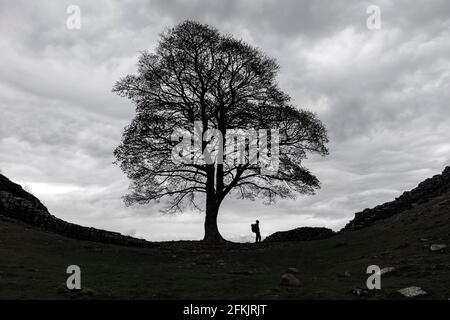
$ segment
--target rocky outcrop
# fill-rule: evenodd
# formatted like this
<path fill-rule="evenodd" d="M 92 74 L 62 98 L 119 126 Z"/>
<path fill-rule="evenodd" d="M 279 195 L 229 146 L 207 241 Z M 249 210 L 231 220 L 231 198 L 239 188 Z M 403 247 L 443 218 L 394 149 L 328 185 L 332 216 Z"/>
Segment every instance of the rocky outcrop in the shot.
<path fill-rule="evenodd" d="M 323 239 L 333 236 L 335 233 L 331 229 L 319 227 L 301 227 L 292 230 L 286 231 L 277 232 L 267 237 L 264 241 L 267 242 L 293 241 L 307 241 Z"/>
<path fill-rule="evenodd" d="M 24 190 L 20 185 L 13 182 L 1 174 L 0 175 L 0 191 L 6 192 L 18 198 L 20 198 L 28 201 L 32 205 L 38 209 L 47 210 L 47 209 L 36 197 L 29 193 Z"/>
<path fill-rule="evenodd" d="M 142 247 L 147 247 L 153 244 L 145 240 L 122 235 L 119 233 L 85 227 L 64 221 L 55 217 L 49 213 L 46 207 L 35 197 L 26 191 L 19 185 L 12 182 L 4 176 L 0 174 L 0 215 L 19 220 L 25 223 L 42 229 L 48 231 L 72 238 L 91 241 L 120 245 Z"/>
<path fill-rule="evenodd" d="M 348 231 L 357 230 L 371 225 L 377 221 L 387 218 L 412 208 L 418 205 L 429 201 L 441 195 L 450 190 L 450 167 L 446 167 L 442 174 L 435 176 L 424 181 L 411 191 L 407 191 L 393 201 L 385 203 L 374 208 L 364 210 L 355 214 L 355 218 L 348 223 L 344 228 L 343 231 Z"/>

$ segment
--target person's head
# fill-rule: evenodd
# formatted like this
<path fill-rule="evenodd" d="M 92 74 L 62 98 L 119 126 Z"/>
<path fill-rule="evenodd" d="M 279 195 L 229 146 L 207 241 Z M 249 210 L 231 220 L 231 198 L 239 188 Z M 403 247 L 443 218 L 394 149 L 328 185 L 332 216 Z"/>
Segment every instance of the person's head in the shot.
<path fill-rule="evenodd" d="M 259 224 L 259 220 L 256 220 L 256 224 Z"/>

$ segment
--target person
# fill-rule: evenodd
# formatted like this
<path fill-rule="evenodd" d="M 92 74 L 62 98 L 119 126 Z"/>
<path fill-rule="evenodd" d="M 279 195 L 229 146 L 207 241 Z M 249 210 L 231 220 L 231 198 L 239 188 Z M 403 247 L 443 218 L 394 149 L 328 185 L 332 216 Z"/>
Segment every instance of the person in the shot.
<path fill-rule="evenodd" d="M 256 242 L 261 242 L 261 237 L 259 224 L 259 220 L 256 220 L 256 224 L 252 224 L 252 230 L 256 235 L 256 241 L 254 242 L 258 243 Z"/>

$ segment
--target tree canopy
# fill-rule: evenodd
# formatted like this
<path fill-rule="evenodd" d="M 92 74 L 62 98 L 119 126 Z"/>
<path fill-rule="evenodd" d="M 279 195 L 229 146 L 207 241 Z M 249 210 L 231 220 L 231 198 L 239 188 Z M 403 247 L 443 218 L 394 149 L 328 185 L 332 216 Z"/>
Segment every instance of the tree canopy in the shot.
<path fill-rule="evenodd" d="M 313 112 L 300 109 L 291 104 L 290 97 L 279 88 L 276 77 L 279 70 L 278 63 L 260 50 L 228 35 L 224 35 L 211 26 L 191 21 L 185 21 L 163 33 L 154 53 L 142 52 L 139 59 L 137 74 L 125 76 L 115 84 L 113 91 L 132 100 L 136 108 L 136 115 L 124 132 L 122 142 L 114 152 L 118 163 L 131 181 L 131 193 L 124 198 L 127 204 L 139 203 L 144 204 L 164 198 L 169 200 L 168 210 L 182 210 L 188 205 L 201 206 L 202 200 L 206 201 L 205 240 L 216 241 L 222 239 L 217 227 L 217 216 L 220 205 L 227 194 L 236 193 L 240 198 L 252 199 L 261 198 L 272 204 L 278 198 L 294 197 L 299 194 L 312 194 L 320 185 L 319 181 L 302 163 L 309 153 L 328 155 L 326 145 L 328 141 L 326 128 Z M 237 130 L 269 130 L 268 137 L 275 135 L 269 131 L 276 129 L 278 141 L 277 148 L 277 172 L 267 172 L 263 171 L 260 161 L 234 162 L 173 162 L 173 150 L 181 142 L 172 135 L 179 130 L 193 132 L 194 122 L 200 124 L 201 140 L 201 148 L 204 152 L 212 143 L 212 137 L 206 133 L 208 129 L 218 130 L 223 135 L 223 142 L 216 145 L 215 150 L 226 158 L 230 156 L 225 147 L 228 134 Z M 268 139 L 267 149 L 273 154 L 275 144 Z M 255 141 L 260 147 L 263 142 L 259 135 Z M 248 157 L 250 138 L 244 150 Z"/>

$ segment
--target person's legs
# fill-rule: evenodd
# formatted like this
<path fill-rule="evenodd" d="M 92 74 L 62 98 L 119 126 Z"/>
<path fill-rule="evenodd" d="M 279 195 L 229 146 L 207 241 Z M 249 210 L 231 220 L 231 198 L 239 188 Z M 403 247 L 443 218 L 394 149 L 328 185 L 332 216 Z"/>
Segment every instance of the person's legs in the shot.
<path fill-rule="evenodd" d="M 261 237 L 260 233 L 257 233 L 256 238 L 256 242 L 261 242 Z"/>

